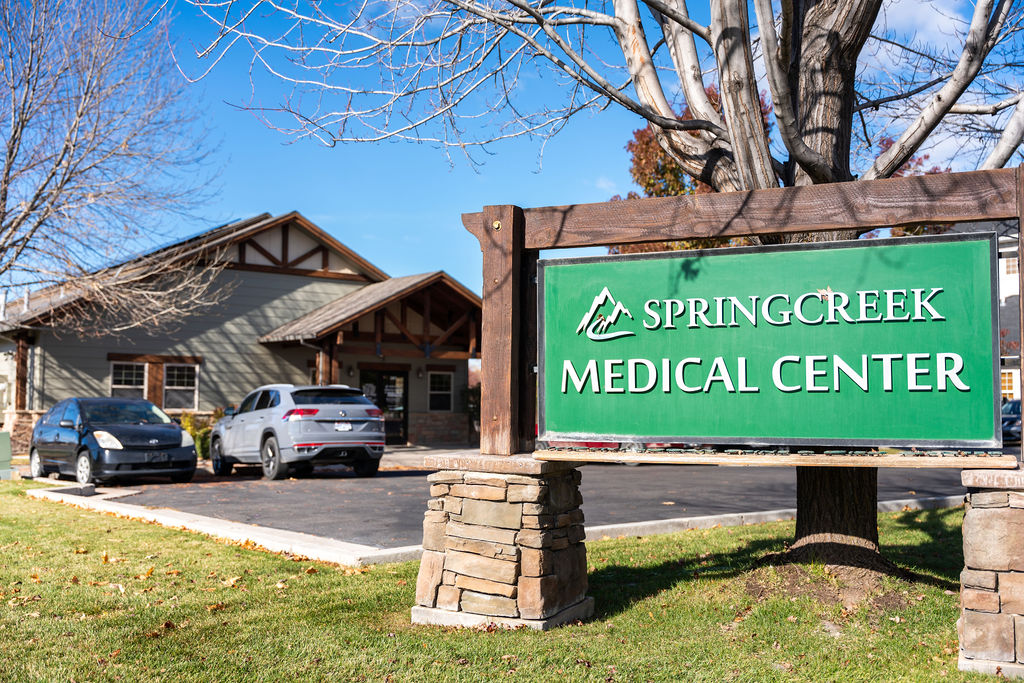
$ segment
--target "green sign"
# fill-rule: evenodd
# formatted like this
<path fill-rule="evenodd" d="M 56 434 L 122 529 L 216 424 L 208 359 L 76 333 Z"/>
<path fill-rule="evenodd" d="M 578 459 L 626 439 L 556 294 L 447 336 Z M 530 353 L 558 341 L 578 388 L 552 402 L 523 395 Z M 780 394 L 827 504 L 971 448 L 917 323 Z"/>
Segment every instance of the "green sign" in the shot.
<path fill-rule="evenodd" d="M 995 235 L 984 234 L 860 241 L 824 244 L 546 260 L 540 262 L 540 335 L 539 342 L 540 440 L 601 441 L 864 446 L 992 447 L 1001 445 L 998 406 L 998 356 Z"/>

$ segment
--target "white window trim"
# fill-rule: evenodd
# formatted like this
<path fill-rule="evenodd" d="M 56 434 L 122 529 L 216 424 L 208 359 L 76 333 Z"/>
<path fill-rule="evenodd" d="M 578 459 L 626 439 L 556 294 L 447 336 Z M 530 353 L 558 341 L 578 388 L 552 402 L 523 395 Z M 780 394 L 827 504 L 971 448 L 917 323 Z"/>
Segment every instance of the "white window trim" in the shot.
<path fill-rule="evenodd" d="M 108 395 L 112 397 L 114 389 L 135 389 L 139 387 L 132 385 L 115 385 L 113 369 L 114 365 L 126 365 L 141 366 L 143 369 L 143 382 L 142 386 L 143 394 L 142 398 L 145 399 L 148 395 L 148 364 L 143 362 L 127 361 L 109 361 L 109 372 Z"/>
<path fill-rule="evenodd" d="M 167 404 L 166 396 L 169 388 L 167 382 L 168 368 L 175 367 L 190 367 L 195 369 L 195 385 L 193 389 L 193 402 L 191 408 L 178 408 L 170 409 L 165 407 L 162 409 L 169 413 L 177 413 L 185 411 L 195 411 L 198 409 L 199 397 L 200 373 L 200 365 L 196 364 L 182 363 L 163 363 L 163 394 L 161 397 L 164 407 Z M 170 387 L 171 390 L 175 390 L 182 391 L 181 387 Z"/>
<path fill-rule="evenodd" d="M 453 371 L 428 371 L 427 376 L 427 406 L 428 412 L 444 412 L 449 413 L 454 412 L 454 392 L 455 388 Z M 450 384 L 450 388 L 447 393 L 449 397 L 449 408 L 442 410 L 432 408 L 430 399 L 434 395 L 441 395 L 447 392 L 435 391 L 431 390 L 431 375 L 448 375 L 451 379 Z"/>

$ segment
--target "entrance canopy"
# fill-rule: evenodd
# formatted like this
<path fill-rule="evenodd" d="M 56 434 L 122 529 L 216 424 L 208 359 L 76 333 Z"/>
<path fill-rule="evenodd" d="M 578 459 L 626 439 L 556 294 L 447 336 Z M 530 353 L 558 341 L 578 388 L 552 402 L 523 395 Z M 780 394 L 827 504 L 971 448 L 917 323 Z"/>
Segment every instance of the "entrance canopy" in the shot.
<path fill-rule="evenodd" d="M 387 357 L 428 358 L 454 360 L 479 358 L 481 298 L 444 272 L 436 272 L 393 278 L 368 285 L 278 327 L 258 339 L 263 344 L 286 343 L 314 344 L 320 348 L 317 358 L 317 378 L 322 384 L 339 381 L 340 355 Z"/>

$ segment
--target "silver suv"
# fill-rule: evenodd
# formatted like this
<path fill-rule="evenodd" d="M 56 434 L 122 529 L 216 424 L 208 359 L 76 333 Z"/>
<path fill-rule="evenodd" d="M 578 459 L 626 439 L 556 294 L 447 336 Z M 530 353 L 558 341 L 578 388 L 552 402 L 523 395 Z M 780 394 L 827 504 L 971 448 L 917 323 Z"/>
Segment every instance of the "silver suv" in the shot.
<path fill-rule="evenodd" d="M 225 417 L 216 423 L 210 435 L 210 455 L 215 475 L 229 475 L 235 464 L 260 464 L 267 479 L 283 479 L 293 470 L 300 475 L 310 473 L 316 464 L 348 464 L 359 477 L 371 477 L 376 474 L 384 449 L 385 435 L 383 413 L 358 389 L 344 385 L 310 386 L 276 384 L 259 387 L 244 398 L 237 411 L 229 409 Z"/>

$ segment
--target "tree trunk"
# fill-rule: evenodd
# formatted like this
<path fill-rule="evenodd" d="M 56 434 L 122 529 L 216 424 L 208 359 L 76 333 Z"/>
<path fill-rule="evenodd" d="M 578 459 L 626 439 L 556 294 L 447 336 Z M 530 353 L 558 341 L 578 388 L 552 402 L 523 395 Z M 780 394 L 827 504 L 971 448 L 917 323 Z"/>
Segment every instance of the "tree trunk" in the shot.
<path fill-rule="evenodd" d="M 877 523 L 877 468 L 797 467 L 797 508 L 796 537 L 790 552 L 791 559 L 885 570 L 889 567 L 879 554 Z"/>

